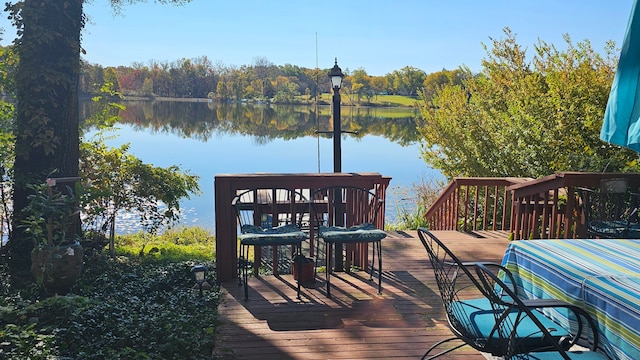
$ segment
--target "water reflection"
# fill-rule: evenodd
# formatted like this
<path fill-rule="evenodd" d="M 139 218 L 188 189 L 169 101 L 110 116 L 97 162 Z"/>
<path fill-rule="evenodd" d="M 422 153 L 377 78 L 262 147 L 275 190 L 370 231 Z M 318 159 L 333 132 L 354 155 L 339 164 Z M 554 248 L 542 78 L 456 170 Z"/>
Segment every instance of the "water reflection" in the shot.
<path fill-rule="evenodd" d="M 121 122 L 115 139 L 109 141 L 109 145 L 116 146 L 127 142 L 131 144 L 130 152 L 145 162 L 158 166 L 178 165 L 193 174 L 199 175 L 203 195 L 183 202 L 186 224 L 195 224 L 214 230 L 213 206 L 213 180 L 215 175 L 223 173 L 286 172 L 332 172 L 332 140 L 329 134 L 316 135 L 318 131 L 332 131 L 331 107 L 287 106 L 266 106 L 246 104 L 222 104 L 203 102 L 152 101 L 125 101 L 126 110 L 120 112 Z M 342 135 L 343 172 L 376 172 L 392 177 L 390 198 L 387 204 L 388 219 L 393 219 L 398 203 L 394 198 L 394 188 L 404 188 L 426 176 L 438 176 L 437 172 L 428 168 L 420 157 L 415 120 L 418 115 L 417 110 L 361 107 L 342 107 L 342 128 L 358 135 Z M 81 105 L 84 119 L 96 110 L 96 104 L 85 102 Z M 123 232 L 134 231 L 136 225 L 132 223 L 118 231 Z"/>
<path fill-rule="evenodd" d="M 316 131 L 332 131 L 331 110 L 329 106 L 294 106 L 276 105 L 270 106 L 246 104 L 223 104 L 205 102 L 153 101 L 125 101 L 126 110 L 120 112 L 122 123 L 134 125 L 135 130 L 148 129 L 157 132 L 170 133 L 180 137 L 197 139 L 206 142 L 215 134 L 236 134 L 252 136 L 262 143 L 267 142 L 271 139 L 293 139 L 306 136 L 315 136 Z M 417 140 L 416 119 L 419 115 L 417 110 L 405 108 L 343 107 L 341 117 L 343 130 L 357 132 L 356 138 L 368 135 L 380 136 L 404 146 L 409 145 Z M 83 102 L 82 110 L 84 118 L 96 110 L 96 105 L 90 102 Z"/>

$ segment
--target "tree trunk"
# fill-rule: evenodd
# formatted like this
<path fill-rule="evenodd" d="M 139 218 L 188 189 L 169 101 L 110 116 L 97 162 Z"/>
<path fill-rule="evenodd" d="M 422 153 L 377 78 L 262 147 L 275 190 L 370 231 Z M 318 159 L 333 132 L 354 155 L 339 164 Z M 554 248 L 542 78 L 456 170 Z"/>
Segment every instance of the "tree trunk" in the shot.
<path fill-rule="evenodd" d="M 27 203 L 27 184 L 44 182 L 47 177 L 78 177 L 79 157 L 79 124 L 77 87 L 79 79 L 80 35 L 84 23 L 83 0 L 25 0 L 18 18 L 22 20 L 22 35 L 17 48 L 20 60 L 17 75 L 17 93 L 16 156 L 14 167 L 15 174 L 13 231 L 9 246 L 11 268 L 17 270 L 28 270 L 33 243 L 19 226 L 25 217 L 21 212 Z"/>

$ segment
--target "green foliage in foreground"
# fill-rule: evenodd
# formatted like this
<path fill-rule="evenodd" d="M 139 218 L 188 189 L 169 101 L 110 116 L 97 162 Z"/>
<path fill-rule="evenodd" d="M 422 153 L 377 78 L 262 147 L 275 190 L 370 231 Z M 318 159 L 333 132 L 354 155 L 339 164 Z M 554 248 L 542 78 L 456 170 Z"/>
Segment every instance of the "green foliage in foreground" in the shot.
<path fill-rule="evenodd" d="M 603 116 L 615 71 L 614 43 L 607 43 L 604 56 L 597 53 L 588 41 L 574 44 L 567 35 L 565 51 L 541 41 L 533 49 L 533 54 L 527 54 L 526 49 L 517 43 L 515 36 L 509 29 L 505 29 L 505 38 L 493 41 L 482 64 L 482 71 L 475 75 L 465 68 L 461 84 L 452 83 L 443 85 L 433 96 L 421 92 L 420 106 L 422 117 L 419 128 L 422 139 L 422 154 L 426 162 L 448 178 L 470 176 L 505 177 L 542 177 L 558 171 L 639 171 L 637 153 L 604 142 L 599 139 Z"/>
<path fill-rule="evenodd" d="M 219 291 L 215 287 L 205 291 L 202 299 L 195 288 L 190 268 L 197 263 L 193 261 L 167 261 L 176 258 L 187 258 L 192 244 L 178 246 L 175 242 L 191 242 L 175 239 L 173 246 L 182 249 L 179 256 L 173 253 L 166 257 L 161 256 L 161 252 L 152 256 L 120 256 L 114 259 L 106 256 L 106 252 L 88 257 L 83 275 L 67 295 L 42 298 L 35 286 L 27 289 L 15 289 L 10 286 L 9 275 L 4 268 L 0 270 L 0 359 L 211 359 L 218 320 Z M 198 264 L 202 264 L 214 269 L 213 261 L 196 260 Z M 173 234 L 189 234 L 189 229 Z M 142 244 L 136 243 L 135 247 L 141 248 Z"/>

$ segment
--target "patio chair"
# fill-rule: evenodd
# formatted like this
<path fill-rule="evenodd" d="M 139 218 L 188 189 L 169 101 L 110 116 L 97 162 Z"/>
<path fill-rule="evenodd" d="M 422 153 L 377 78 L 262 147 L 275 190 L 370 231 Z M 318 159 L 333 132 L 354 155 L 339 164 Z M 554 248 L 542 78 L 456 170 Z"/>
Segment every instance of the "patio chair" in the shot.
<path fill-rule="evenodd" d="M 587 232 L 591 238 L 640 238 L 640 225 L 638 215 L 638 210 L 640 195 L 630 191 L 626 179 L 606 179 L 601 182 L 601 186 L 596 189 L 592 189 L 580 187 L 577 190 L 581 198 Z"/>
<path fill-rule="evenodd" d="M 478 262 L 462 262 L 436 237 L 426 229 L 420 228 L 417 233 L 429 256 L 449 327 L 454 336 L 443 340 L 431 346 L 421 359 L 433 359 L 457 350 L 466 344 L 481 352 L 489 353 L 495 356 L 504 356 L 507 350 L 508 340 L 499 335 L 495 312 L 483 286 L 471 270 Z M 573 346 L 582 335 L 582 317 L 575 315 L 577 330 L 572 332 L 553 321 L 536 309 L 549 307 L 562 308 L 569 312 L 586 315 L 583 310 L 563 302 L 552 300 L 527 300 L 527 306 L 531 306 L 531 312 L 517 322 L 517 330 L 514 335 L 520 343 L 523 351 L 530 349 L 552 348 L 558 342 L 568 347 Z M 482 263 L 504 276 L 511 285 L 515 283 L 513 276 L 507 269 L 496 263 Z M 531 315 L 533 316 L 548 329 L 554 329 L 548 338 L 539 333 Z M 453 341 L 460 341 L 462 343 L 431 356 L 431 352 L 443 345 Z M 506 317 L 517 316 L 517 313 L 500 313 Z M 512 297 L 517 297 L 516 287 L 512 287 L 511 292 Z"/>
<path fill-rule="evenodd" d="M 482 264 L 475 264 L 476 272 L 483 286 L 485 295 L 489 300 L 493 309 L 494 321 L 497 325 L 494 329 L 495 333 L 501 340 L 500 342 L 506 345 L 502 356 L 504 360 L 515 359 L 546 360 L 563 359 L 573 359 L 594 360 L 609 359 L 606 355 L 594 351 L 597 347 L 597 341 L 593 343 L 592 351 L 574 350 L 568 350 L 562 341 L 558 342 L 550 332 L 555 328 L 550 328 L 541 321 L 539 316 L 533 313 L 534 310 L 515 294 L 511 287 L 506 285 L 494 272 Z M 531 324 L 527 324 L 526 328 L 537 337 L 541 336 L 545 341 L 543 345 L 537 348 L 531 346 L 536 344 L 522 339 L 527 339 L 519 328 L 524 321 L 530 322 L 535 326 L 531 329 Z M 595 325 L 589 320 L 590 327 Z"/>
<path fill-rule="evenodd" d="M 372 282 L 375 268 L 376 255 L 378 260 L 378 294 L 382 294 L 382 263 L 381 240 L 386 237 L 386 233 L 375 225 L 380 210 L 384 202 L 372 191 L 367 189 L 349 186 L 336 186 L 317 189 L 311 197 L 311 216 L 316 223 L 310 227 L 312 243 L 314 230 L 318 230 L 318 238 L 323 240 L 325 245 L 326 267 L 326 296 L 331 298 L 331 288 L 330 283 L 332 268 L 332 248 L 335 247 L 336 255 L 342 257 L 344 244 L 347 252 L 345 267 L 346 271 L 350 271 L 352 261 L 357 261 L 367 257 L 368 253 L 357 247 L 356 244 L 373 244 L 373 248 L 370 274 L 370 278 Z"/>
<path fill-rule="evenodd" d="M 261 248 L 269 246 L 273 251 L 273 260 L 272 267 L 274 275 L 278 273 L 278 246 L 291 246 L 291 260 L 302 263 L 305 258 L 301 251 L 302 243 L 309 237 L 301 230 L 308 220 L 308 200 L 299 192 L 289 189 L 274 188 L 272 189 L 252 189 L 241 192 L 232 201 L 240 227 L 240 254 L 238 260 L 238 274 L 239 284 L 243 283 L 245 300 L 248 300 L 248 272 L 250 267 L 249 256 L 249 249 L 254 246 L 254 274 L 258 274 L 261 262 Z M 301 266 L 297 266 L 297 297 L 300 298 Z"/>

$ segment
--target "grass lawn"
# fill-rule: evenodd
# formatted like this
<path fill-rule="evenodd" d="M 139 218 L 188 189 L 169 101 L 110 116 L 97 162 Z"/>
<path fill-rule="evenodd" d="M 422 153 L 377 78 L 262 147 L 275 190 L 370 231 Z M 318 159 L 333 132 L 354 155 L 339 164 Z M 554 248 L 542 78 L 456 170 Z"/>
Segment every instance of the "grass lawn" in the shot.
<path fill-rule="evenodd" d="M 372 97 L 371 102 L 366 102 L 365 97 L 361 98 L 361 103 L 358 105 L 364 106 L 380 106 L 403 107 L 416 107 L 415 103 L 419 100 L 411 97 L 396 95 L 379 95 Z M 341 98 L 343 105 L 357 105 L 357 99 L 347 94 L 341 94 Z M 332 99 L 332 94 L 324 93 L 320 98 L 320 100 L 327 103 L 331 103 Z"/>

